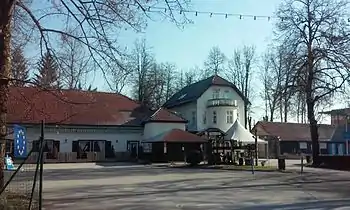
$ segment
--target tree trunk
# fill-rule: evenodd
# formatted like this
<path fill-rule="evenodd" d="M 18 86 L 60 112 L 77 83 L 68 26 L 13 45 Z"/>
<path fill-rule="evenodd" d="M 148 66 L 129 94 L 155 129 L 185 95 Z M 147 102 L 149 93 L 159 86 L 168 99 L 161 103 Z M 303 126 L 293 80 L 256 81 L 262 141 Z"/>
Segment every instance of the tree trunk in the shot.
<path fill-rule="evenodd" d="M 275 106 L 274 104 L 270 109 L 270 122 L 273 122 L 274 118 L 274 114 Z"/>
<path fill-rule="evenodd" d="M 299 124 L 301 120 L 301 122 L 303 121 L 299 118 L 301 118 L 300 109 L 300 105 L 301 107 L 300 102 L 301 104 L 300 99 L 300 98 L 301 97 L 297 96 L 298 103 L 297 104 L 297 109 L 296 113 L 297 111 L 296 116 L 297 114 L 296 118 L 297 116 L 297 121 Z"/>
<path fill-rule="evenodd" d="M 0 11 L 0 187 L 4 186 L 4 158 L 6 150 L 7 122 L 6 123 L 7 107 L 7 103 L 8 99 L 10 71 L 11 67 L 10 56 L 10 45 L 11 33 L 10 24 L 12 17 L 14 6 L 15 0 L 3 0 L 1 4 Z"/>
<path fill-rule="evenodd" d="M 246 129 L 247 129 L 248 119 L 248 109 L 247 111 L 248 107 L 248 102 L 245 102 L 244 105 L 244 117 L 245 121 L 244 124 Z"/>
<path fill-rule="evenodd" d="M 318 166 L 319 164 L 319 143 L 318 138 L 319 140 L 318 131 L 318 127 L 317 122 L 315 118 L 314 109 L 314 102 L 312 101 L 308 101 L 307 103 L 307 107 L 308 117 L 310 124 L 310 129 L 312 144 L 313 163 L 313 165 Z"/>
<path fill-rule="evenodd" d="M 284 104 L 284 122 L 287 122 L 288 120 L 287 121 L 288 117 L 288 102 L 289 102 L 285 97 Z"/>

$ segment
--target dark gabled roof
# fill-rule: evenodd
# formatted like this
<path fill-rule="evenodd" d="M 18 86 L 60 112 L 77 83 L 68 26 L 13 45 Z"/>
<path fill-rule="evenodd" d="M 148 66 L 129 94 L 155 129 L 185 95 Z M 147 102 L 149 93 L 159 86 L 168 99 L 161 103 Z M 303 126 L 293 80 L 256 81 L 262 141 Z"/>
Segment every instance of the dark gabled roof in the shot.
<path fill-rule="evenodd" d="M 187 123 L 187 120 L 184 119 L 175 113 L 171 111 L 164 108 L 160 108 L 157 110 L 150 116 L 144 121 L 144 123 L 153 122 L 164 122 L 181 123 Z"/>
<path fill-rule="evenodd" d="M 198 99 L 209 87 L 214 85 L 219 86 L 225 86 L 233 88 L 237 93 L 246 103 L 250 103 L 249 101 L 237 87 L 232 83 L 217 75 L 215 75 L 205 79 L 197 82 L 187 86 L 183 88 L 178 92 L 173 95 L 163 106 L 167 108 L 169 108 L 173 107 L 192 102 Z"/>
<path fill-rule="evenodd" d="M 270 136 L 279 137 L 281 141 L 311 141 L 310 130 L 310 124 L 295 123 L 273 122 L 268 122 L 260 121 L 254 126 L 253 130 L 257 129 L 257 136 Z M 329 141 L 332 137 L 336 127 L 332 125 L 322 124 L 318 124 L 319 141 Z"/>

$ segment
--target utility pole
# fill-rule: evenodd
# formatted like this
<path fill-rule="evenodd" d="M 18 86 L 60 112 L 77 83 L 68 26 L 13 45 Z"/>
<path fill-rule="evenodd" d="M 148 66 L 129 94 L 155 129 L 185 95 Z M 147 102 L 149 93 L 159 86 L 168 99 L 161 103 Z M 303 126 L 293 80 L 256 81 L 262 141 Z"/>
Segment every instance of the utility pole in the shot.
<path fill-rule="evenodd" d="M 257 128 L 255 128 L 255 152 L 254 150 L 255 154 L 255 165 L 258 166 L 258 143 L 257 139 L 258 141 L 257 132 Z"/>

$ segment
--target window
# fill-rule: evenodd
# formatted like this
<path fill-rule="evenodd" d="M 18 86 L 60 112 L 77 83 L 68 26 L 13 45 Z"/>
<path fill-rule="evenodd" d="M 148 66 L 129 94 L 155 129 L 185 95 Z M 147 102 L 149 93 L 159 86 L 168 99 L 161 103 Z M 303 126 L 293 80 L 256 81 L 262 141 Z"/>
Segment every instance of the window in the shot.
<path fill-rule="evenodd" d="M 196 113 L 194 110 L 192 113 L 192 124 L 195 125 L 196 121 Z"/>
<path fill-rule="evenodd" d="M 142 146 L 144 154 L 145 153 L 151 153 L 152 151 L 152 143 L 143 143 Z"/>
<path fill-rule="evenodd" d="M 300 142 L 299 144 L 299 148 L 302 149 L 307 149 L 307 143 L 305 142 Z"/>
<path fill-rule="evenodd" d="M 321 149 L 327 149 L 327 143 L 319 143 L 320 150 Z"/>
<path fill-rule="evenodd" d="M 203 124 L 206 124 L 206 112 L 204 112 L 203 119 Z"/>
<path fill-rule="evenodd" d="M 216 124 L 217 122 L 217 115 L 216 111 L 213 111 L 213 123 Z"/>
<path fill-rule="evenodd" d="M 233 122 L 233 111 L 227 111 L 227 116 L 226 114 L 227 119 L 227 123 L 232 124 Z"/>
<path fill-rule="evenodd" d="M 224 98 L 228 99 L 229 97 L 229 92 L 230 91 L 226 90 L 224 92 Z"/>
<path fill-rule="evenodd" d="M 213 90 L 213 99 L 216 99 L 220 97 L 220 89 L 217 89 Z"/>
<path fill-rule="evenodd" d="M 46 139 L 45 138 L 44 143 L 43 151 L 46 152 L 46 158 L 49 159 L 54 159 L 58 158 L 58 154 L 60 150 L 60 141 L 48 139 Z M 33 141 L 33 148 L 32 148 L 34 152 L 39 152 L 40 150 L 40 145 L 41 141 L 40 140 L 37 140 Z"/>

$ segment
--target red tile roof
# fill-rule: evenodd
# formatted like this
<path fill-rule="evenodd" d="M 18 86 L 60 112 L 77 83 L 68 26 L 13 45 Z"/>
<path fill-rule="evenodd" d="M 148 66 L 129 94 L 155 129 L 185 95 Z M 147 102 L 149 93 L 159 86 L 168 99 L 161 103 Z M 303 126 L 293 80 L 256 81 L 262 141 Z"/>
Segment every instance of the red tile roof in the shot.
<path fill-rule="evenodd" d="M 270 122 L 264 122 L 260 121 L 255 125 L 253 129 L 257 129 L 257 136 L 271 136 L 280 137 L 280 141 L 311 141 L 310 130 L 309 124 L 293 123 Z M 320 124 L 318 129 L 319 135 L 319 141 L 326 141 L 330 140 L 335 130 L 335 126 L 332 125 Z"/>
<path fill-rule="evenodd" d="M 173 112 L 164 108 L 160 108 L 152 114 L 145 122 L 173 122 L 186 123 L 187 121 Z"/>
<path fill-rule="evenodd" d="M 41 120 L 45 120 L 45 123 L 52 124 L 94 125 L 141 125 L 142 121 L 152 114 L 149 109 L 141 106 L 133 100 L 125 96 L 116 93 L 94 92 L 75 90 L 43 90 L 33 87 L 10 87 L 8 106 L 8 123 L 20 123 L 25 124 L 40 123 Z"/>
<path fill-rule="evenodd" d="M 166 142 L 171 143 L 169 142 L 178 143 L 203 143 L 207 142 L 207 139 L 205 137 L 201 137 L 197 135 L 191 133 L 180 129 L 172 129 L 172 130 L 165 132 L 149 139 L 144 140 L 144 142 Z"/>

